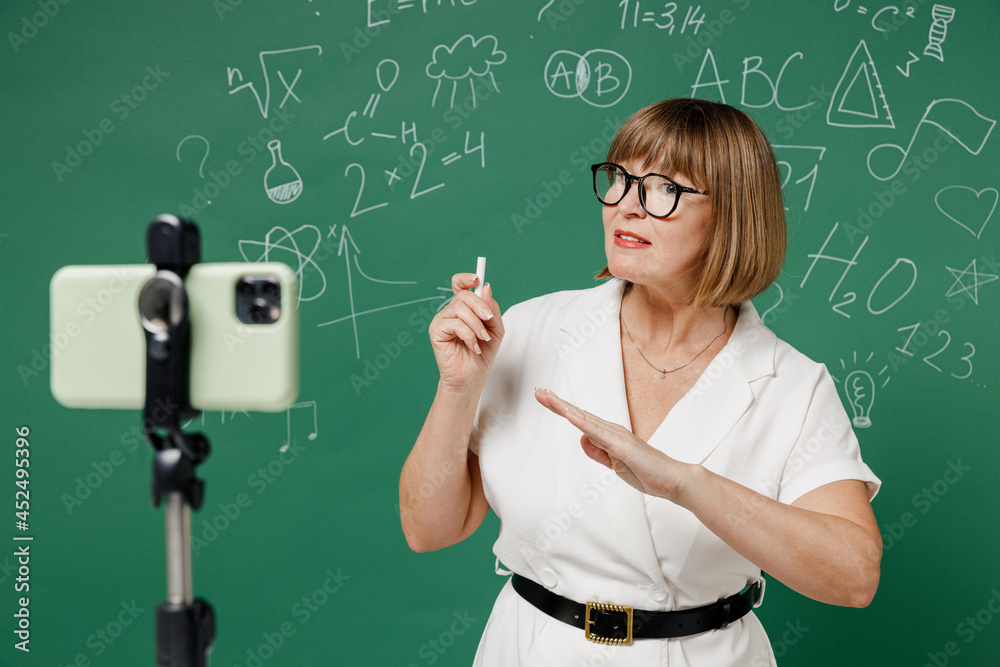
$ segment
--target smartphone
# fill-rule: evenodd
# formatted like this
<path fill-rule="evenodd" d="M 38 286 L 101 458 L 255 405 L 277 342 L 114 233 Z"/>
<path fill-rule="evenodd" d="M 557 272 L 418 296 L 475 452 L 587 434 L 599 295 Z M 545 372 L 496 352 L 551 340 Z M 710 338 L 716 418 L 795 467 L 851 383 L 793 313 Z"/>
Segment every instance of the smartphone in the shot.
<path fill-rule="evenodd" d="M 188 302 L 191 341 L 190 404 L 198 410 L 282 411 L 294 402 L 298 392 L 299 375 L 298 290 L 296 274 L 284 263 L 216 263 L 194 264 L 184 281 Z M 70 408 L 143 409 L 145 398 L 146 341 L 138 307 L 140 289 L 156 272 L 156 266 L 148 265 L 66 266 L 57 271 L 50 282 L 51 390 L 58 403 Z"/>

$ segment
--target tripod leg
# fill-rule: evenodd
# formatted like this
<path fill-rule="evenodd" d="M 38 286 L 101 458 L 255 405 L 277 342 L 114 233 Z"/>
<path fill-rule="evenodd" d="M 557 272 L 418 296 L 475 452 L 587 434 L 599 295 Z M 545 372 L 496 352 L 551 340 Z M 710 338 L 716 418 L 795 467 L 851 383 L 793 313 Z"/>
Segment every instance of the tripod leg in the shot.
<path fill-rule="evenodd" d="M 187 605 L 175 605 L 168 602 L 158 606 L 156 612 L 157 656 L 157 667 L 208 667 L 208 653 L 214 643 L 215 629 L 214 611 L 207 602 L 199 598 Z"/>
<path fill-rule="evenodd" d="M 191 604 L 193 597 L 191 545 L 190 547 L 190 509 L 181 492 L 173 491 L 168 493 L 165 512 L 168 603 L 176 605 Z"/>
<path fill-rule="evenodd" d="M 157 667 L 207 667 L 207 654 L 214 643 L 215 633 L 214 610 L 205 600 L 193 598 L 191 551 L 190 544 L 190 507 L 180 491 L 172 491 L 167 494 L 165 513 L 167 564 L 168 600 L 157 607 L 156 621 L 157 631 Z"/>

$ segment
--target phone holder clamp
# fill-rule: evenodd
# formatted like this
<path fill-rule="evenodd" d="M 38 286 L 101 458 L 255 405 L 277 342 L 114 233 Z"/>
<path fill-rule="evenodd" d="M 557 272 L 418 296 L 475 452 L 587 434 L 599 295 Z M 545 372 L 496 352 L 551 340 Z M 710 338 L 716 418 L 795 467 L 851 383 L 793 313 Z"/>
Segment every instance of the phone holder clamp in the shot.
<path fill-rule="evenodd" d="M 153 506 L 158 507 L 165 498 L 168 600 L 156 607 L 157 667 L 205 667 L 215 638 L 215 618 L 213 609 L 205 600 L 193 598 L 190 528 L 190 509 L 200 509 L 204 498 L 204 482 L 196 478 L 196 467 L 206 459 L 210 450 L 208 440 L 201 434 L 185 434 L 181 423 L 199 414 L 190 404 L 191 341 L 187 294 L 183 282 L 191 266 L 200 261 L 200 235 L 194 223 L 171 215 L 161 215 L 151 222 L 147 231 L 148 260 L 157 266 L 157 272 L 141 289 L 138 305 L 146 342 L 146 390 L 143 417 L 144 432 L 155 452 L 152 489 Z"/>

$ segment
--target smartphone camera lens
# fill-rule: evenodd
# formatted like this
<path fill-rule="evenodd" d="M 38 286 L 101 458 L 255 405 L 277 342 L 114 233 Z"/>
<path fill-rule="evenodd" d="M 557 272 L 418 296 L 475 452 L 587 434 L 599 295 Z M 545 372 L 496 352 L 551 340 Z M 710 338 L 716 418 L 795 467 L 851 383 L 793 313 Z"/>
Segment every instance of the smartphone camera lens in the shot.
<path fill-rule="evenodd" d="M 263 275 L 244 275 L 238 282 L 236 286 L 236 314 L 238 319 L 245 324 L 251 324 L 264 325 L 273 324 L 279 320 L 281 313 L 281 293 L 280 284 L 276 276 L 269 274 Z"/>
<path fill-rule="evenodd" d="M 251 322 L 257 324 L 262 324 L 267 322 L 269 318 L 268 308 L 260 302 L 263 300 L 258 300 L 250 307 L 249 314 Z"/>
<path fill-rule="evenodd" d="M 248 278 L 244 278 L 239 281 L 237 288 L 237 292 L 240 297 L 244 299 L 252 299 L 256 290 L 254 285 Z"/>

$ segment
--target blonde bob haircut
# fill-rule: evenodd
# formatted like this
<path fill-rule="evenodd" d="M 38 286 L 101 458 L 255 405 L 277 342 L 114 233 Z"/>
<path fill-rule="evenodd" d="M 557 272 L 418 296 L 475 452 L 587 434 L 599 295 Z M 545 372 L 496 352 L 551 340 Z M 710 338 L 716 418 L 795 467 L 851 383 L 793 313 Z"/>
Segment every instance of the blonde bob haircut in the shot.
<path fill-rule="evenodd" d="M 712 225 L 701 264 L 700 281 L 691 299 L 695 306 L 721 306 L 734 305 L 762 293 L 779 275 L 786 252 L 786 227 L 779 172 L 770 144 L 762 131 L 748 115 L 727 105 L 699 99 L 675 98 L 657 102 L 638 111 L 626 121 L 616 135 L 608 151 L 607 161 L 619 164 L 633 160 L 642 160 L 644 170 L 671 175 L 678 173 L 688 177 L 695 188 L 708 191 L 712 209 Z M 611 274 L 606 265 L 597 278 L 611 278 Z"/>

